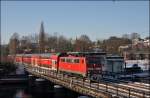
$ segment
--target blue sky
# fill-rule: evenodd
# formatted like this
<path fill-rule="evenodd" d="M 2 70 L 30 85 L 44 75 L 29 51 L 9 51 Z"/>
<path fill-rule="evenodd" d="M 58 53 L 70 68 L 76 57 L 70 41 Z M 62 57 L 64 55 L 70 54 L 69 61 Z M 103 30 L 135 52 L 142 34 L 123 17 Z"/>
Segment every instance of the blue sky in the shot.
<path fill-rule="evenodd" d="M 20 36 L 26 35 L 30 35 L 34 33 L 39 33 L 39 30 L 41 21 L 44 21 L 45 32 L 49 33 L 50 34 L 54 34 L 54 32 L 58 32 L 58 35 L 63 35 L 69 38 L 74 38 L 78 37 L 82 34 L 86 34 L 87 35 L 93 40 L 109 38 L 111 36 L 121 36 L 126 33 L 129 34 L 133 32 L 137 32 L 143 37 L 148 36 L 149 34 L 149 5 L 148 1 L 113 1 L 58 1 L 2 1 L 1 4 L 1 37 L 2 43 L 8 43 L 8 41 L 11 35 L 15 32 L 19 33 Z"/>

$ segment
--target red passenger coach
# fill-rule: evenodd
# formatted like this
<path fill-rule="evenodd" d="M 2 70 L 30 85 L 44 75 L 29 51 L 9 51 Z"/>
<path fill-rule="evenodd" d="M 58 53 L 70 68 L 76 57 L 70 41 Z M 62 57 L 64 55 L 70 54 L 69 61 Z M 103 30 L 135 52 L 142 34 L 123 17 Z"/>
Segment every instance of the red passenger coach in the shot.
<path fill-rule="evenodd" d="M 23 63 L 26 64 L 31 64 L 31 55 L 24 55 L 23 58 Z"/>
<path fill-rule="evenodd" d="M 59 64 L 58 66 L 59 62 L 59 56 L 62 54 L 58 53 L 55 53 L 57 54 L 53 54 L 51 55 L 52 65 L 52 70 L 58 71 L 58 70 Z"/>
<path fill-rule="evenodd" d="M 40 60 L 41 63 L 40 63 L 42 67 L 44 67 L 51 68 L 52 66 L 51 67 L 52 62 L 50 58 L 46 58 L 42 57 Z"/>
<path fill-rule="evenodd" d="M 50 59 L 51 54 L 41 54 L 40 57 L 40 66 L 48 68 L 52 68 L 52 62 L 51 57 Z"/>
<path fill-rule="evenodd" d="M 32 55 L 31 60 L 31 65 L 34 66 L 39 66 L 40 64 L 40 56 L 38 55 Z"/>
<path fill-rule="evenodd" d="M 15 58 L 15 62 L 20 63 L 24 62 L 23 61 L 23 59 L 22 55 L 16 55 Z"/>

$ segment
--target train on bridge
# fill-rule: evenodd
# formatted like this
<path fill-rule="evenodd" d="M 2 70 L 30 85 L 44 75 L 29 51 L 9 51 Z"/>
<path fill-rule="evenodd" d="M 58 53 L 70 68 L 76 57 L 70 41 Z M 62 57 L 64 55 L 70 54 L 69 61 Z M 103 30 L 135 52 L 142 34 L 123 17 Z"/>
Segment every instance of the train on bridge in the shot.
<path fill-rule="evenodd" d="M 105 52 L 68 52 L 66 53 L 55 53 L 37 54 L 18 54 L 14 56 L 10 55 L 9 56 L 9 60 L 10 60 L 14 59 L 15 63 L 25 64 L 29 66 L 36 66 L 40 67 L 44 69 L 48 69 L 56 72 L 61 73 L 78 76 L 86 78 L 91 78 L 89 79 L 96 80 L 100 78 L 102 74 L 115 73 L 122 73 L 124 70 L 124 58 L 119 56 L 107 56 Z"/>
<path fill-rule="evenodd" d="M 150 98 L 149 87 L 149 83 L 134 82 L 121 80 L 117 78 L 118 79 L 111 79 L 110 75 L 107 73 L 114 74 L 112 73 L 117 73 L 121 75 L 122 72 L 125 71 L 124 58 L 119 56 L 110 56 L 103 52 L 69 52 L 67 53 L 59 53 L 39 54 L 20 54 L 14 55 L 16 56 L 10 55 L 8 56 L 9 60 L 20 65 L 24 65 L 26 71 L 35 76 L 38 77 L 51 81 L 53 83 L 58 84 L 64 87 L 69 89 L 80 93 L 86 95 L 96 98 L 111 98 L 115 97 L 120 98 Z M 103 77 L 99 79 L 98 75 L 102 75 Z M 109 76 L 106 79 L 104 75 Z M 99 80 L 97 81 L 92 81 L 90 80 Z"/>

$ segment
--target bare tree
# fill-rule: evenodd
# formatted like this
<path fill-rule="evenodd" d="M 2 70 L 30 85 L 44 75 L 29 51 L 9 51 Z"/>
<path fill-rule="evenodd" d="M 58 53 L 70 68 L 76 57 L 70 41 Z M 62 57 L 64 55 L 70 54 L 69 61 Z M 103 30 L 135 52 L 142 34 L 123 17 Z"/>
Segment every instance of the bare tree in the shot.
<path fill-rule="evenodd" d="M 77 52 L 78 51 L 89 51 L 92 46 L 92 42 L 88 36 L 86 35 L 81 35 L 79 39 L 76 39 L 75 44 L 75 46 L 74 46 Z"/>
<path fill-rule="evenodd" d="M 122 38 L 126 39 L 130 39 L 130 35 L 128 34 L 124 34 L 123 33 Z"/>
<path fill-rule="evenodd" d="M 51 52 L 55 52 L 57 47 L 57 36 L 49 35 L 48 40 L 47 38 L 47 43 L 46 44 L 48 45 L 49 49 Z"/>
<path fill-rule="evenodd" d="M 140 38 L 140 34 L 134 32 L 134 33 L 131 34 L 130 37 L 131 35 L 131 40 L 134 39 L 139 39 Z"/>
<path fill-rule="evenodd" d="M 23 36 L 20 40 L 20 44 L 19 49 L 21 53 L 27 53 L 31 52 L 32 48 L 33 50 L 32 45 L 32 36 Z"/>
<path fill-rule="evenodd" d="M 58 43 L 58 51 L 63 52 L 73 51 L 72 50 L 71 40 L 68 39 L 62 35 L 60 36 L 59 36 L 58 40 L 59 38 Z"/>
<path fill-rule="evenodd" d="M 9 43 L 9 53 L 11 54 L 15 54 L 19 52 L 18 50 L 19 44 L 19 34 L 18 33 L 14 33 L 11 37 Z"/>
<path fill-rule="evenodd" d="M 119 45 L 120 46 L 131 44 L 131 40 L 129 39 L 127 39 L 119 38 L 115 36 L 111 36 L 109 39 L 103 40 L 102 46 L 103 50 L 107 51 L 109 53 L 115 54 L 119 54 L 118 47 L 119 49 Z"/>

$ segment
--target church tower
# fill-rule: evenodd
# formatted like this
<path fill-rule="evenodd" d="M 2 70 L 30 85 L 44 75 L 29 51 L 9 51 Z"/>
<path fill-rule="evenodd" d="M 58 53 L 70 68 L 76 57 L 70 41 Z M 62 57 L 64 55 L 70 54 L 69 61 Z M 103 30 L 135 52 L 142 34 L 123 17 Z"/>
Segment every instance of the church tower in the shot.
<path fill-rule="evenodd" d="M 45 38 L 44 25 L 43 20 L 41 23 L 39 35 L 39 53 L 41 53 L 45 52 Z"/>

